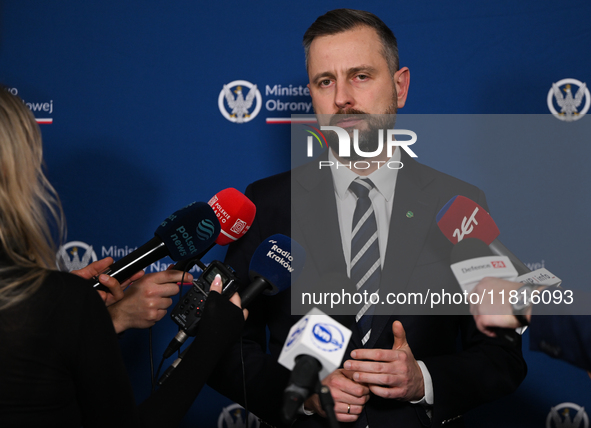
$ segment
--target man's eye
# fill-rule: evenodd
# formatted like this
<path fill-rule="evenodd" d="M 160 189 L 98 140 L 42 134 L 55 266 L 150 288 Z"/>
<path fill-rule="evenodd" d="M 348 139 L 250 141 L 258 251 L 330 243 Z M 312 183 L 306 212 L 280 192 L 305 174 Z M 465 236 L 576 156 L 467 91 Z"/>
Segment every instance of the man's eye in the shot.
<path fill-rule="evenodd" d="M 321 81 L 319 83 L 320 86 L 328 86 L 332 83 L 331 82 L 329 79 L 326 79 Z"/>
<path fill-rule="evenodd" d="M 367 80 L 369 77 L 366 75 L 360 74 L 362 75 L 357 75 L 357 79 L 360 80 Z"/>

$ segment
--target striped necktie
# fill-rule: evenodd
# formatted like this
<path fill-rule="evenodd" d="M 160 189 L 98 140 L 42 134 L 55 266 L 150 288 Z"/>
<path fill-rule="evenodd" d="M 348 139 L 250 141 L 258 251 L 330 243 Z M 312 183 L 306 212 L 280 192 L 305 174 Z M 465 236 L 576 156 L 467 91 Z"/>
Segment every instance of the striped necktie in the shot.
<path fill-rule="evenodd" d="M 381 274 L 381 267 L 376 217 L 369 196 L 369 192 L 374 186 L 370 179 L 356 178 L 350 185 L 350 189 L 358 198 L 353 218 L 352 227 L 350 277 L 356 286 L 357 292 L 362 294 L 366 291 L 368 296 L 373 293 L 378 293 Z M 376 307 L 370 303 L 368 297 L 368 302 L 359 311 L 356 316 L 357 326 L 361 335 L 363 346 L 369 340 L 371 333 L 371 324 L 372 316 Z"/>

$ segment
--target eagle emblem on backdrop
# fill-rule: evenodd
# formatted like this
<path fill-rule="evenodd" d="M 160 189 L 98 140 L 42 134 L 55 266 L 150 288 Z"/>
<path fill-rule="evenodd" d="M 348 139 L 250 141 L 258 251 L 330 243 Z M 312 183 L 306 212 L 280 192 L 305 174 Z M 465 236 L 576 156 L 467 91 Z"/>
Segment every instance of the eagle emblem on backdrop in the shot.
<path fill-rule="evenodd" d="M 97 261 L 97 256 L 92 246 L 80 241 L 71 241 L 60 247 L 56 255 L 56 261 L 58 269 L 62 271 L 69 271 L 81 269 L 93 262 Z"/>
<path fill-rule="evenodd" d="M 219 416 L 218 421 L 217 428 L 259 428 L 260 424 L 257 418 L 252 413 L 248 412 L 241 406 L 235 403 L 223 408 Z"/>
<path fill-rule="evenodd" d="M 578 80 L 569 78 L 570 79 L 564 79 L 552 84 L 547 97 L 548 106 L 552 114 L 559 119 L 563 121 L 570 122 L 578 120 L 586 114 L 591 104 L 591 96 L 588 88 L 586 84 Z"/>
<path fill-rule="evenodd" d="M 256 85 L 244 80 L 236 80 L 223 86 L 218 98 L 218 106 L 223 116 L 231 122 L 240 124 L 248 122 L 256 117 L 261 109 L 262 101 L 262 96 Z"/>
<path fill-rule="evenodd" d="M 589 420 L 584 408 L 574 403 L 566 402 L 551 408 L 546 420 L 546 428 L 589 428 Z"/>

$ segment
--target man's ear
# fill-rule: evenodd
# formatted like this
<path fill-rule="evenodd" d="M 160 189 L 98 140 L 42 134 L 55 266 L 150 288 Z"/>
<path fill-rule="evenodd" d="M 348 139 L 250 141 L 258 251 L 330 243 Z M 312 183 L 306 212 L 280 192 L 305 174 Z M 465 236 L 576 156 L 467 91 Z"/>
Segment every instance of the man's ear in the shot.
<path fill-rule="evenodd" d="M 410 72 L 407 67 L 403 67 L 394 74 L 393 79 L 396 88 L 397 94 L 397 104 L 398 108 L 404 107 L 408 93 L 410 81 Z"/>

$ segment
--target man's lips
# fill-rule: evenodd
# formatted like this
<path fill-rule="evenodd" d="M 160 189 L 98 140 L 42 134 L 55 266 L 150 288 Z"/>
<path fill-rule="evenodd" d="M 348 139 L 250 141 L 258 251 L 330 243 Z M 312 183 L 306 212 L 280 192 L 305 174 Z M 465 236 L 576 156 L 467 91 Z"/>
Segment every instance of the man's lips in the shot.
<path fill-rule="evenodd" d="M 336 126 L 343 128 L 353 127 L 357 125 L 363 121 L 363 119 L 356 117 L 347 117 L 349 118 L 344 118 L 336 122 Z"/>

